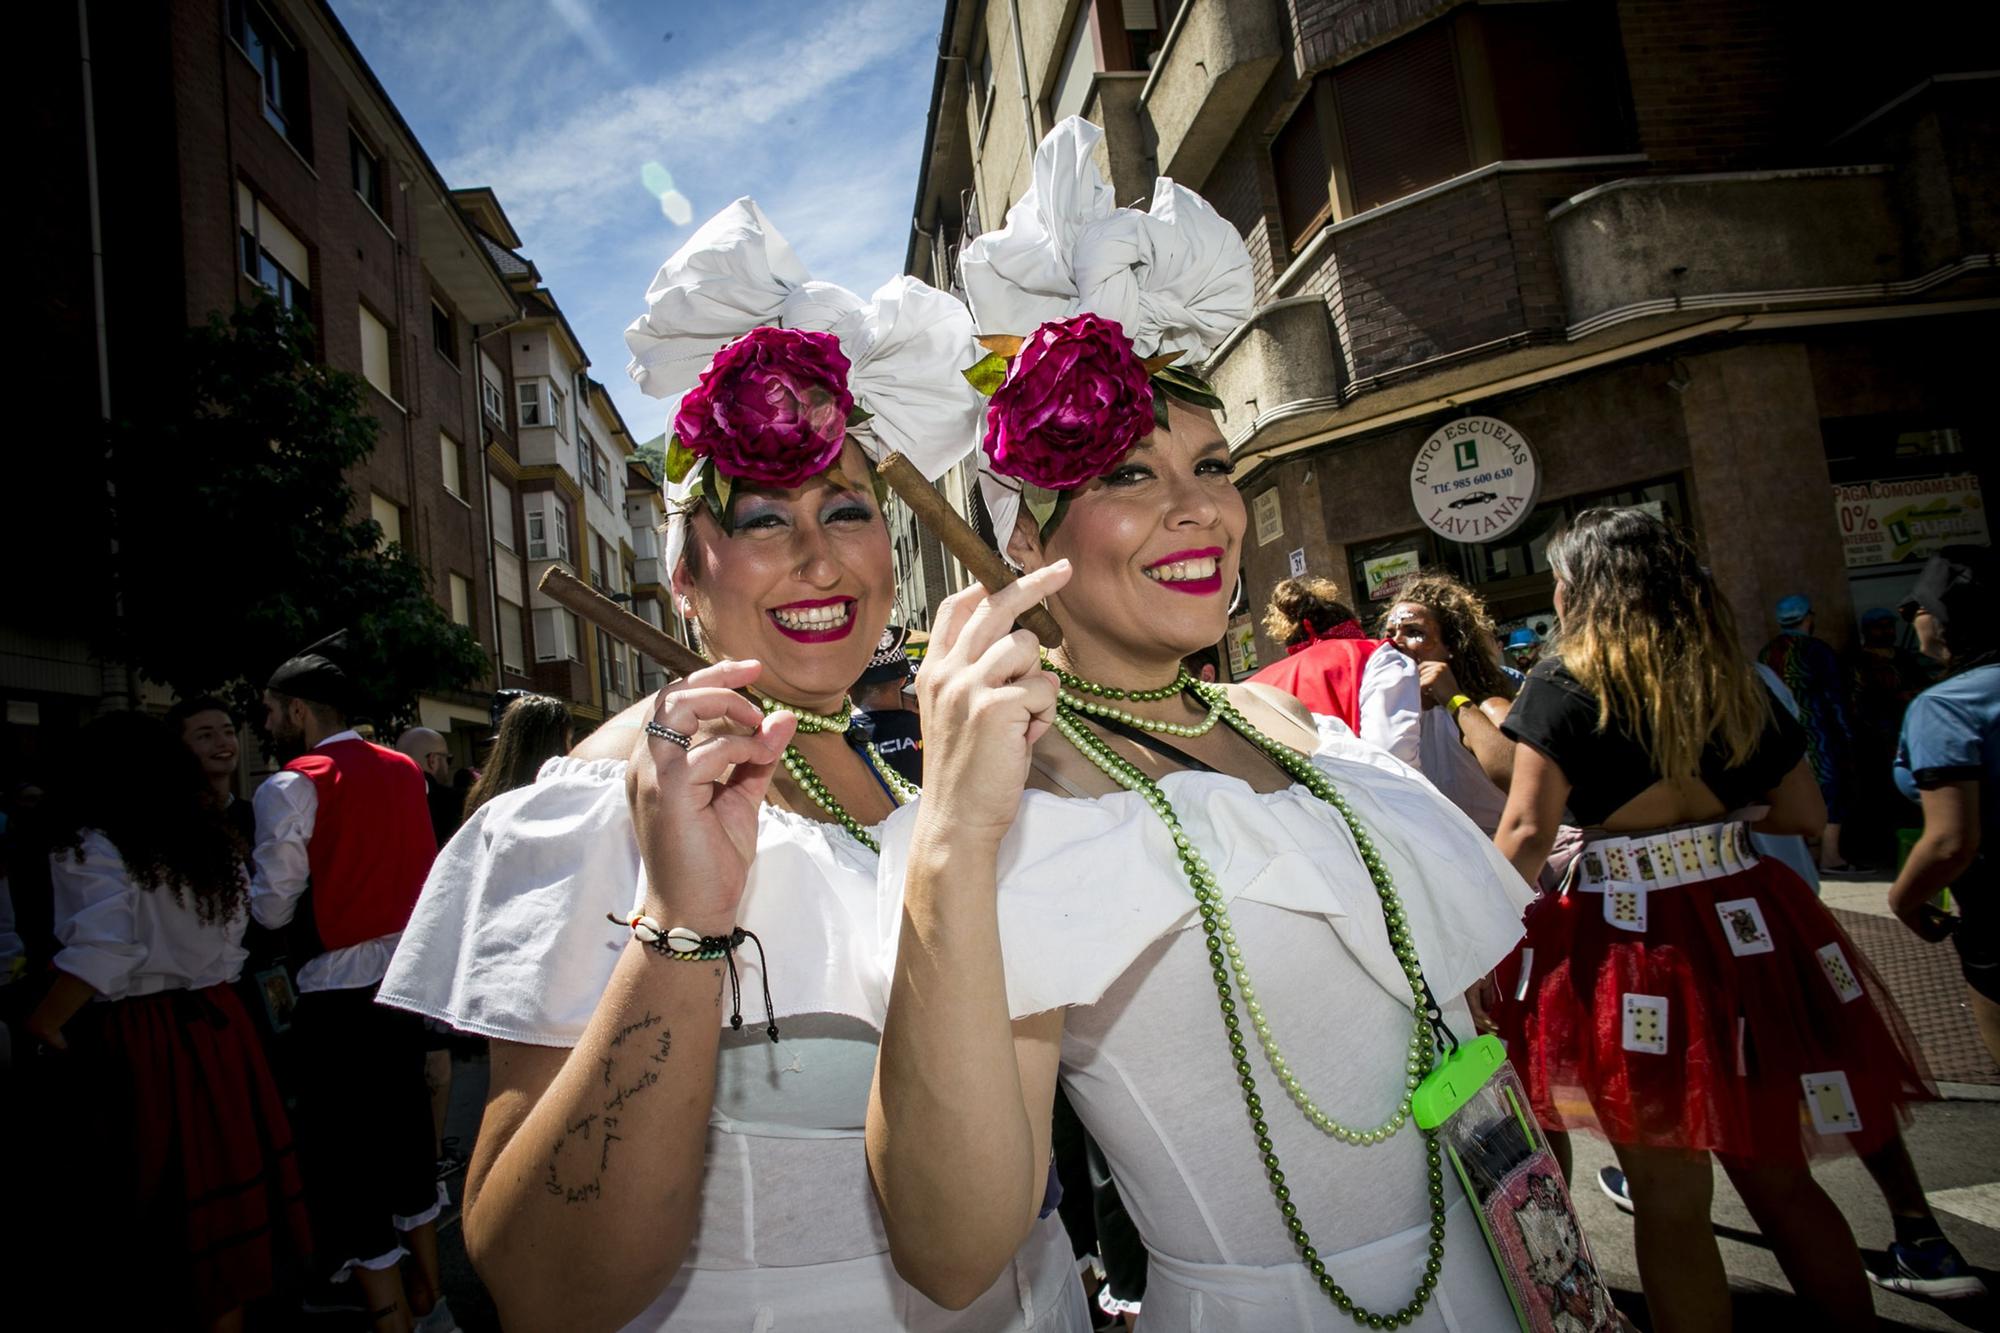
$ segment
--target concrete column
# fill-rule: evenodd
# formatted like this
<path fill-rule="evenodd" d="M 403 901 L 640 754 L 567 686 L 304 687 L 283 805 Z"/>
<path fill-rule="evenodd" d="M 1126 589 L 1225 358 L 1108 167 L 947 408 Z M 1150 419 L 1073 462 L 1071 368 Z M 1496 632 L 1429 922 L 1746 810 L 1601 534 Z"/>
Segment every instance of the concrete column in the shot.
<path fill-rule="evenodd" d="M 1808 353 L 1800 344 L 1747 344 L 1684 359 L 1691 378 L 1679 401 L 1690 457 L 1694 512 L 1709 561 L 1735 614 L 1745 650 L 1753 653 L 1777 631 L 1773 606 L 1780 597 L 1797 592 L 1809 597 L 1816 611 L 1816 635 L 1840 649 L 1852 641 L 1852 613 Z"/>

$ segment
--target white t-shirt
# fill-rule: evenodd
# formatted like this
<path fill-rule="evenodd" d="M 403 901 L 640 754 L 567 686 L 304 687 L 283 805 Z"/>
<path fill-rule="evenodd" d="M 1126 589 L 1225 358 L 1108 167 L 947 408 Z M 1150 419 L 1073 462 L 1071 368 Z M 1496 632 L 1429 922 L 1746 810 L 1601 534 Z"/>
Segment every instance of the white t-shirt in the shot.
<path fill-rule="evenodd" d="M 1463 740 L 1460 726 L 1447 707 L 1430 707 L 1422 712 L 1419 765 L 1424 776 L 1453 804 L 1489 836 L 1495 832 L 1506 805 L 1506 793 L 1493 784 Z M 1464 707 L 1477 708 L 1476 702 Z"/>
<path fill-rule="evenodd" d="M 1195 905 L 1168 829 L 1138 795 L 1123 791 L 1086 801 L 1029 790 L 999 856 L 999 918 L 1012 1016 L 1066 1009 L 1060 1076 L 1073 1106 L 1102 1149 L 1151 1258 L 1143 1321 L 1149 1330 L 1347 1330 L 1354 1324 L 1316 1287 L 1289 1237 L 1250 1131 Z M 1160 782 L 1187 835 L 1204 856 L 1228 903 L 1236 939 L 1279 1047 L 1321 1109 L 1348 1124 L 1370 1126 L 1387 1119 L 1403 1094 L 1414 1009 L 1373 885 L 1338 814 L 1298 785 L 1261 795 L 1233 776 L 1179 771 Z M 1324 733 L 1315 761 L 1347 798 L 1393 877 L 1431 987 L 1461 1039 L 1473 1034 L 1459 994 L 1512 949 L 1530 891 L 1475 826 L 1394 756 L 1337 728 Z M 1293 1106 L 1244 1022 L 1267 1122 L 1301 1218 L 1337 1281 L 1369 1308 L 1394 1311 L 1408 1301 L 1427 1256 L 1429 1213 L 1424 1145 L 1412 1126 L 1377 1147 L 1346 1146 L 1323 1135 Z M 1482 1330 L 1513 1327 L 1512 1311 L 1470 1211 L 1453 1184 L 1442 1284 L 1416 1328 Z M 884 885 L 900 883 L 915 814 L 907 807 L 883 826 Z M 884 893 L 883 951 L 895 949 L 901 904 Z"/>
<path fill-rule="evenodd" d="M 876 857 L 843 829 L 765 805 L 760 813 L 758 847 L 737 919 L 765 945 L 781 1040 L 773 1045 L 760 1027 L 763 975 L 755 947 L 736 954 L 745 1006 L 744 1030 L 723 1033 L 697 1234 L 682 1270 L 632 1329 L 749 1329 L 768 1310 L 773 1327 L 952 1330 L 1029 1329 L 1081 1333 L 1089 1326 L 1066 1239 L 1055 1216 L 1045 1218 L 1006 1274 L 966 1311 L 945 1312 L 895 1277 L 868 1177 L 862 1133 L 889 981 L 876 948 Z M 625 761 L 557 758 L 544 765 L 536 783 L 483 805 L 439 854 L 377 998 L 491 1038 L 545 1046 L 575 1046 L 596 1008 L 630 934 L 605 914 L 623 915 L 644 898 L 644 870 L 625 792 Z"/>

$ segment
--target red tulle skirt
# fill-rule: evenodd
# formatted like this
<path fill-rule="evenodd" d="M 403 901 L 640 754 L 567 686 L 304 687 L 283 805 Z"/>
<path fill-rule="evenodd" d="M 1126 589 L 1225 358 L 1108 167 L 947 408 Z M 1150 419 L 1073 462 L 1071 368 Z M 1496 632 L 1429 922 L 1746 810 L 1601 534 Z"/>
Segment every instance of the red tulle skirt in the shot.
<path fill-rule="evenodd" d="M 1545 1129 L 1596 1131 L 1613 1142 L 1770 1158 L 1874 1150 L 1898 1133 L 1909 1103 L 1936 1096 L 1917 1044 L 1880 980 L 1809 887 L 1778 861 L 1765 857 L 1734 873 L 1646 893 L 1644 931 L 1628 930 L 1607 919 L 1605 895 L 1576 888 L 1530 905 L 1523 944 L 1497 971 L 1501 1002 L 1493 1015 Z"/>

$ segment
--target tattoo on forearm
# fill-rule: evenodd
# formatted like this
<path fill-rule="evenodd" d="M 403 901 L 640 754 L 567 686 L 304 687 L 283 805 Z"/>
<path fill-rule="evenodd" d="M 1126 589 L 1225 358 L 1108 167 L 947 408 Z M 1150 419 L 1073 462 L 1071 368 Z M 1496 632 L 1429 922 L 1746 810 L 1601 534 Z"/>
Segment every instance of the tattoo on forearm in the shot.
<path fill-rule="evenodd" d="M 663 1021 L 658 1015 L 648 1011 L 643 1018 L 632 1023 L 622 1026 L 611 1039 L 609 1044 L 614 1048 L 622 1045 L 626 1038 L 634 1034 L 659 1025 Z"/>
<path fill-rule="evenodd" d="M 558 1135 L 545 1168 L 544 1192 L 571 1205 L 592 1203 L 602 1197 L 604 1173 L 609 1170 L 613 1144 L 624 1140 L 618 1132 L 621 1116 L 631 1103 L 658 1085 L 662 1075 L 653 1067 L 668 1063 L 673 1039 L 660 1016 L 649 1011 L 640 1020 L 621 1026 L 608 1043 L 614 1049 L 621 1048 L 628 1037 L 654 1029 L 652 1050 L 645 1052 L 645 1062 L 627 1082 L 616 1070 L 621 1056 L 615 1054 L 600 1058 L 601 1086 L 609 1091 L 598 1112 L 586 1112 L 568 1121 Z M 595 1140 L 596 1153 L 584 1147 Z"/>
<path fill-rule="evenodd" d="M 642 1070 L 633 1084 L 619 1089 L 616 1094 L 603 1104 L 606 1112 L 622 1110 L 628 1098 L 632 1097 L 651 1088 L 659 1081 L 659 1074 L 650 1070 Z"/>

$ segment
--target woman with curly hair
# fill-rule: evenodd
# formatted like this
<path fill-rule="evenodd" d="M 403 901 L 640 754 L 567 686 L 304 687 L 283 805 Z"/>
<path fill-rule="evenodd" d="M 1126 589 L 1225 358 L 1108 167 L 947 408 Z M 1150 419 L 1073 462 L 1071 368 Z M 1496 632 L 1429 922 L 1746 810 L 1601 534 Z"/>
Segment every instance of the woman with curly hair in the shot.
<path fill-rule="evenodd" d="M 1431 572 L 1407 584 L 1383 621 L 1386 641 L 1416 663 L 1423 704 L 1420 738 L 1420 768 L 1439 790 L 1489 835 L 1497 829 L 1513 767 L 1513 744 L 1500 731 L 1516 691 L 1500 667 L 1493 624 L 1480 597 L 1454 578 Z"/>
<path fill-rule="evenodd" d="M 241 1327 L 245 1305 L 271 1292 L 278 1260 L 308 1250 L 308 1235 L 290 1127 L 251 1022 L 231 986 L 242 971 L 248 896 L 245 847 L 229 827 L 193 753 L 157 719 L 129 711 L 99 718 L 80 732 L 68 778 L 58 787 L 58 839 L 51 860 L 57 953 L 52 987 L 26 1023 L 31 1036 L 72 1065 L 96 1122 L 89 1127 L 94 1245 L 124 1265 L 142 1261 L 149 1307 L 167 1326 L 189 1321 L 215 1328 Z M 105 1232 L 129 1226 L 125 1238 Z"/>
<path fill-rule="evenodd" d="M 1932 1095 L 1913 1041 L 1867 962 L 1792 870 L 1755 850 L 1748 833 L 1812 834 L 1826 817 L 1798 724 L 1774 704 L 1739 647 L 1729 606 L 1685 535 L 1639 509 L 1588 509 L 1548 546 L 1560 628 L 1549 655 L 1531 671 L 1502 728 L 1519 745 L 1496 845 L 1526 879 L 1540 871 L 1567 806 L 1585 839 L 1560 895 L 1530 913 L 1515 1028 L 1525 1035 L 1514 1055 L 1543 1124 L 1596 1130 L 1609 1140 L 1630 1183 L 1638 1267 L 1657 1330 L 1728 1330 L 1730 1295 L 1710 1222 L 1713 1154 L 1727 1172 L 1792 1283 L 1829 1330 L 1874 1327 L 1862 1261 L 1845 1219 L 1808 1170 L 1808 1156 L 1845 1149 L 1865 1157 L 1893 1141 L 1908 1103 Z"/>

